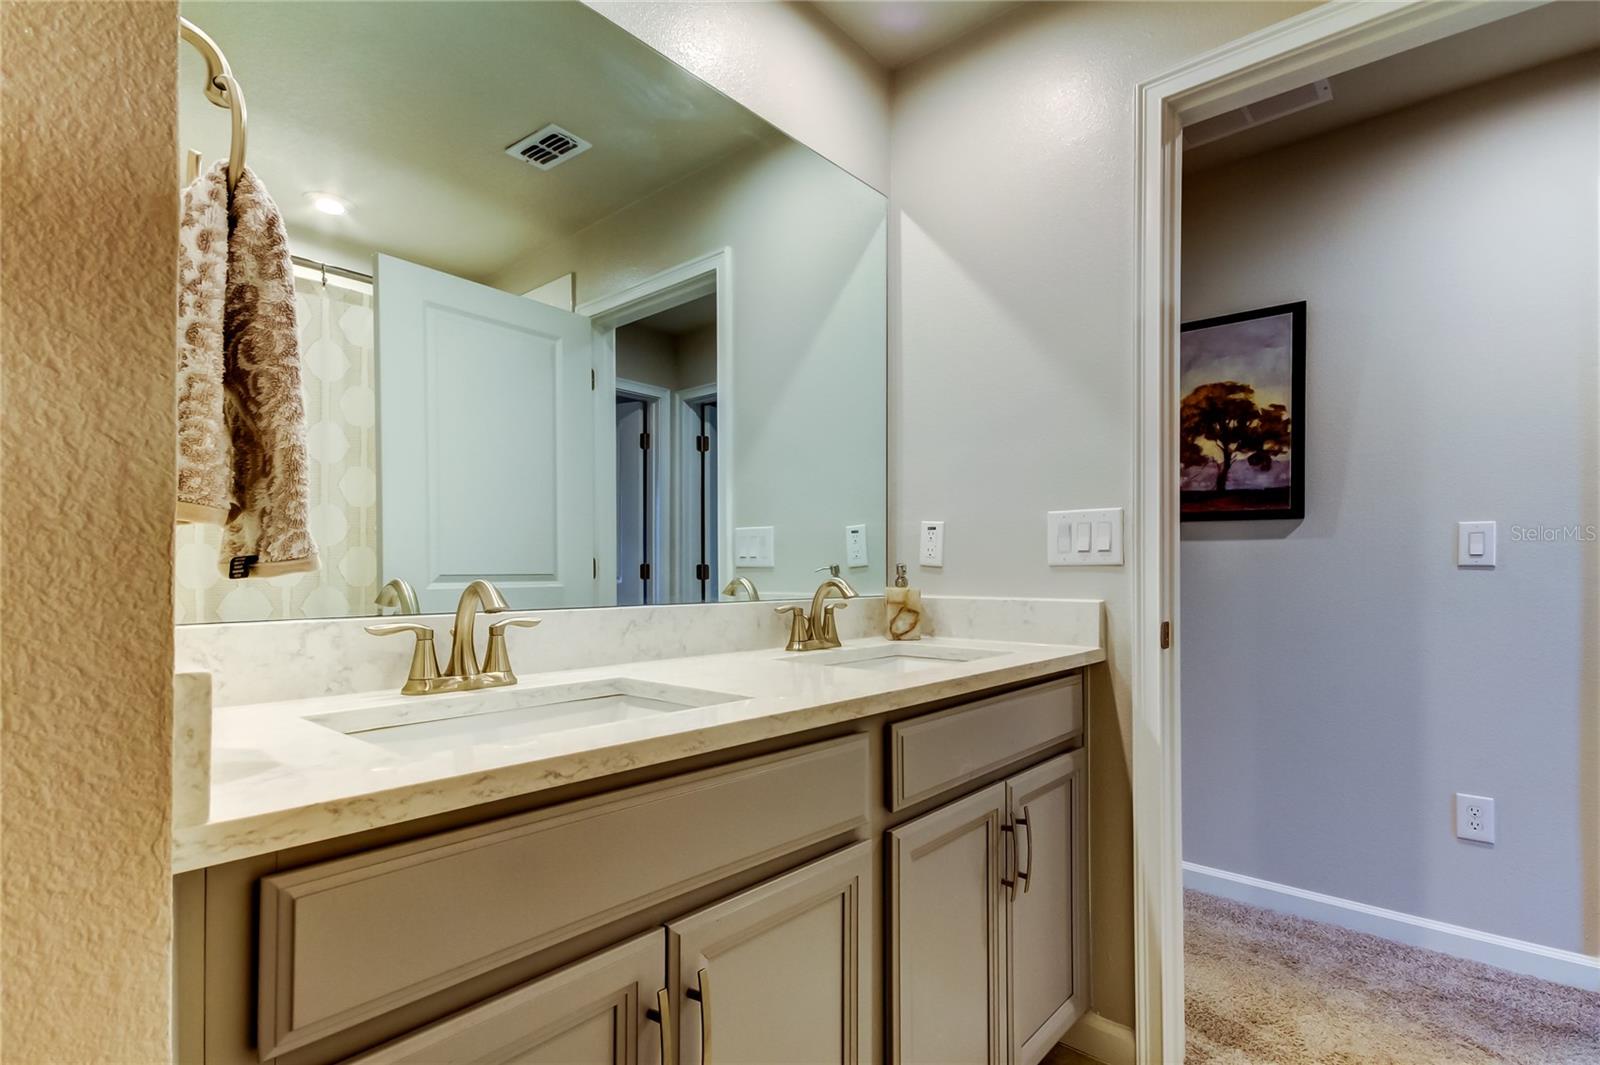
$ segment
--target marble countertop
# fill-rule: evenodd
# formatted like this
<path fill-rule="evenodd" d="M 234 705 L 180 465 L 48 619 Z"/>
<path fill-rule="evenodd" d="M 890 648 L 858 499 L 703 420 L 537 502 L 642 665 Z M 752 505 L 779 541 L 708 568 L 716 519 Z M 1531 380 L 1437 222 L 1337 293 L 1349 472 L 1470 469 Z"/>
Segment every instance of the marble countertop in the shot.
<path fill-rule="evenodd" d="M 550 688 L 621 680 L 636 695 L 669 697 L 686 689 L 732 697 L 719 702 L 519 738 L 495 733 L 486 719 L 480 736 L 459 727 L 450 743 L 397 746 L 372 742 L 317 721 L 332 715 L 345 722 L 391 713 L 402 700 L 393 689 L 216 708 L 212 716 L 210 820 L 174 830 L 173 871 L 181 872 L 585 780 L 1054 674 L 1104 660 L 1100 647 L 966 639 L 930 639 L 897 645 L 880 637 L 848 640 L 843 651 L 790 654 L 774 649 L 656 660 L 527 675 L 516 687 L 403 700 L 403 712 L 437 716 L 429 700 L 452 700 L 451 716 L 478 713 L 474 700 L 486 707 L 535 702 Z M 938 655 L 966 648 L 986 653 L 974 660 L 917 662 L 914 670 L 897 673 L 825 664 L 846 657 L 871 657 L 873 648 Z"/>

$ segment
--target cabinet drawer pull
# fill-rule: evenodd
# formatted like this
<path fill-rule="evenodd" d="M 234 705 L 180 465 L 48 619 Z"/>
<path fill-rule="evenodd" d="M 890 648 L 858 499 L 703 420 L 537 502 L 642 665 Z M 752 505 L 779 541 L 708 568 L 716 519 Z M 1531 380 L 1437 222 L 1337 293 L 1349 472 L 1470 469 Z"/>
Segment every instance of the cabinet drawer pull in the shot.
<path fill-rule="evenodd" d="M 646 1017 L 659 1025 L 661 1053 L 660 1058 L 661 1065 L 672 1065 L 676 1056 L 676 1036 L 671 1009 L 669 989 L 663 988 L 657 991 L 656 1000 L 657 1006 L 646 1010 Z"/>
<path fill-rule="evenodd" d="M 710 1009 L 711 1003 L 711 990 L 709 984 L 709 971 L 705 967 L 697 971 L 698 987 L 687 989 L 686 994 L 688 998 L 700 1004 L 701 1025 L 701 1065 L 712 1065 L 712 1043 Z"/>
<path fill-rule="evenodd" d="M 1015 824 L 1027 828 L 1026 859 L 1026 872 L 1019 865 L 1017 875 L 1018 880 L 1022 882 L 1024 895 L 1031 889 L 1031 881 L 1033 870 L 1033 833 L 1031 825 L 1031 812 L 1029 806 L 1024 804 L 1021 816 L 1015 819 Z"/>

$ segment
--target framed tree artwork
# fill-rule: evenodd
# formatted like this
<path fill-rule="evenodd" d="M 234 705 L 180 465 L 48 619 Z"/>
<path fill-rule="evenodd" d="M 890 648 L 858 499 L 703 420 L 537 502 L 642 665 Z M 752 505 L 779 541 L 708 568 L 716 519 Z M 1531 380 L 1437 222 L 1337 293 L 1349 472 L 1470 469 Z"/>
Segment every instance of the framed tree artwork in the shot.
<path fill-rule="evenodd" d="M 1303 423 L 1306 302 L 1302 301 L 1182 324 L 1180 402 L 1181 520 L 1188 521 L 1295 519 L 1304 517 L 1304 440 Z"/>

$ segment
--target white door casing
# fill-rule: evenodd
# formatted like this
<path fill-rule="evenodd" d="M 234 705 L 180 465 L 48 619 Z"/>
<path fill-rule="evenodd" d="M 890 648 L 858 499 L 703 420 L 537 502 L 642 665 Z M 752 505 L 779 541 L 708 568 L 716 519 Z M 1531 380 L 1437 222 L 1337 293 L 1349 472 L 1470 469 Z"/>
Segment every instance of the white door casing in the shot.
<path fill-rule="evenodd" d="M 582 316 L 380 254 L 375 269 L 382 578 L 404 577 L 416 588 L 424 613 L 452 611 L 463 587 L 479 576 L 491 580 L 516 609 L 595 604 L 595 438 L 590 323 Z"/>

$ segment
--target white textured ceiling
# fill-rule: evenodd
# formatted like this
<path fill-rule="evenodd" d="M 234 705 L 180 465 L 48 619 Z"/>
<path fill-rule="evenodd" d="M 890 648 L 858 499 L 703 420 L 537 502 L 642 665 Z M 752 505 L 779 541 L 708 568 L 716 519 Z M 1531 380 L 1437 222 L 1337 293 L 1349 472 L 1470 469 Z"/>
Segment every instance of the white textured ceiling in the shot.
<path fill-rule="evenodd" d="M 1019 0 L 897 0 L 813 0 L 813 6 L 854 40 L 885 69 L 895 70 L 933 52 L 978 26 L 1019 5 Z"/>
<path fill-rule="evenodd" d="M 185 2 L 181 10 L 219 43 L 243 88 L 249 109 L 248 159 L 282 208 L 296 249 L 358 264 L 375 249 L 469 278 L 486 279 L 550 238 L 571 233 L 741 148 L 782 134 L 582 4 L 574 2 L 270 3 Z M 195 50 L 183 48 L 180 90 L 180 144 L 201 150 L 209 162 L 227 152 L 229 116 L 202 96 L 203 66 Z M 552 121 L 593 142 L 593 148 L 546 173 L 505 155 L 503 148 Z M 313 211 L 304 193 L 331 192 L 351 203 L 350 215 L 335 219 Z"/>
<path fill-rule="evenodd" d="M 1462 34 L 1330 77 L 1333 100 L 1185 152 L 1184 168 L 1193 172 L 1259 153 L 1523 69 L 1600 47 L 1600 2 L 1574 0 L 1543 5 Z"/>

